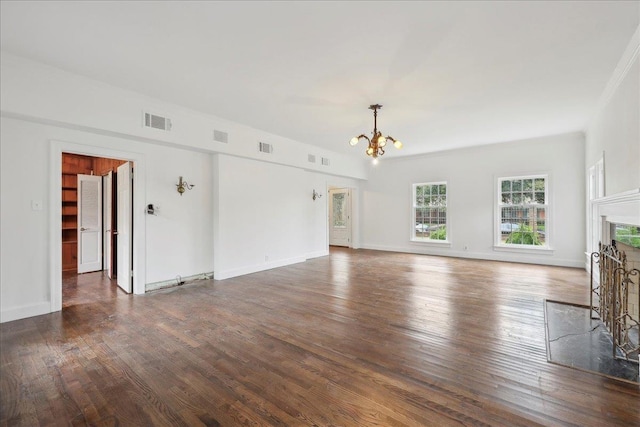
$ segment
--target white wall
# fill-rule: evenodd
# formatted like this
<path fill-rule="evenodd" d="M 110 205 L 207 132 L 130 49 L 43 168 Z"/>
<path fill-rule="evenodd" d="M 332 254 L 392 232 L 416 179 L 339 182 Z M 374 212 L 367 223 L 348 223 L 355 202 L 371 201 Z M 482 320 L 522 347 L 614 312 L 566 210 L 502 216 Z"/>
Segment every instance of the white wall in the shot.
<path fill-rule="evenodd" d="M 639 57 L 640 45 L 640 26 L 630 42 L 604 93 L 599 107 L 589 124 L 586 133 L 586 169 L 590 167 L 604 155 L 605 179 L 605 196 L 610 196 L 631 190 L 636 190 L 640 188 L 640 61 Z"/>
<path fill-rule="evenodd" d="M 147 216 L 146 224 L 147 284 L 174 278 L 178 275 L 183 277 L 213 271 L 212 186 L 214 172 L 211 168 L 211 154 L 150 145 L 146 143 L 147 181 L 146 201 L 159 207 L 156 216 Z M 195 184 L 192 190 L 187 190 L 182 196 L 175 190 L 180 175 L 191 184 Z"/>
<path fill-rule="evenodd" d="M 305 204 L 308 200 L 305 189 L 304 171 L 301 169 L 219 154 L 217 164 L 219 177 L 217 194 L 214 201 L 216 215 L 220 226 L 214 229 L 215 259 L 214 276 L 217 280 L 302 261 L 306 260 L 304 252 L 306 235 Z"/>
<path fill-rule="evenodd" d="M 7 317 L 9 312 L 24 311 L 24 317 L 48 312 L 50 299 L 48 281 L 49 274 L 48 221 L 49 195 L 48 180 L 49 153 L 45 138 L 40 129 L 36 129 L 32 126 L 25 126 L 14 120 L 0 119 L 0 260 L 0 315 L 2 321 L 13 320 Z M 32 211 L 31 206 L 32 199 L 42 201 L 43 211 Z"/>
<path fill-rule="evenodd" d="M 237 123 L 148 97 L 6 53 L 1 51 L 0 68 L 0 104 L 3 115 L 34 118 L 65 126 L 86 129 L 98 133 L 126 135 L 128 138 L 173 145 L 178 147 L 224 153 L 343 176 L 361 179 L 367 177 L 364 159 L 351 157 L 255 129 Z M 142 127 L 144 110 L 171 118 L 173 126 L 170 132 L 166 132 Z M 213 141 L 213 129 L 224 131 L 229 134 L 229 142 L 225 144 Z M 273 155 L 266 156 L 257 149 L 259 141 L 273 144 Z M 319 161 L 321 156 L 329 158 L 330 166 L 322 166 Z M 314 164 L 308 162 L 308 154 L 316 155 L 318 161 Z"/>
<path fill-rule="evenodd" d="M 306 241 L 306 248 L 307 258 L 311 258 L 321 256 L 328 255 L 328 205 L 327 176 L 311 172 L 305 172 L 305 176 L 308 186 L 305 190 L 305 194 L 306 216 L 310 225 L 307 230 Z M 314 201 L 312 197 L 314 188 L 321 196 Z"/>
<path fill-rule="evenodd" d="M 360 183 L 356 180 L 330 176 L 297 168 L 221 154 L 216 154 L 214 160 L 214 169 L 218 172 L 214 188 L 214 278 L 222 279 L 304 261 L 309 258 L 328 255 L 326 189 L 329 182 L 358 189 Z M 321 198 L 312 201 L 312 192 L 314 188 L 322 194 Z"/>
<path fill-rule="evenodd" d="M 134 196 L 142 198 L 142 205 L 153 203 L 161 207 L 158 217 L 143 216 L 144 222 L 133 227 L 144 227 L 146 239 L 143 243 L 146 248 L 144 277 L 147 283 L 175 278 L 176 274 L 185 276 L 213 271 L 212 212 L 212 174 L 210 154 L 150 144 L 2 117 L 0 124 L 0 179 L 2 197 L 0 223 L 0 250 L 0 317 L 4 321 L 50 312 L 52 298 L 50 282 L 50 255 L 52 251 L 50 233 L 59 231 L 50 229 L 50 212 L 57 207 L 51 205 L 50 190 L 50 165 L 52 140 L 133 153 L 145 159 L 145 192 Z M 180 197 L 174 187 L 180 174 L 196 184 L 195 189 Z M 34 211 L 31 207 L 31 200 L 42 201 L 43 211 Z"/>
<path fill-rule="evenodd" d="M 487 259 L 580 267 L 584 247 L 584 136 L 577 133 L 451 151 L 417 157 L 394 159 L 383 159 L 370 173 L 370 178 L 363 186 L 362 209 L 363 213 L 362 246 L 366 248 Z M 550 234 L 552 252 L 539 252 L 515 253 L 494 250 L 494 210 L 496 177 L 548 173 L 550 184 Z M 448 181 L 448 212 L 450 224 L 450 247 L 410 242 L 411 221 L 411 184 L 431 181 Z"/>

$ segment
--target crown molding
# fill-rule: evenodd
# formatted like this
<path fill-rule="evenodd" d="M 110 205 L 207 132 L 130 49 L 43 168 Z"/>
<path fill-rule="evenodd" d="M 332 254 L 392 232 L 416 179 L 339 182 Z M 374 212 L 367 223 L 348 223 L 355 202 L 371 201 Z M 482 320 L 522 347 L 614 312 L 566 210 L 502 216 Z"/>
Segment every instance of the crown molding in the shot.
<path fill-rule="evenodd" d="M 630 40 L 626 48 L 604 90 L 596 106 L 589 122 L 592 122 L 595 117 L 605 108 L 620 85 L 627 75 L 633 64 L 638 57 L 640 50 L 640 25 L 639 25 Z"/>

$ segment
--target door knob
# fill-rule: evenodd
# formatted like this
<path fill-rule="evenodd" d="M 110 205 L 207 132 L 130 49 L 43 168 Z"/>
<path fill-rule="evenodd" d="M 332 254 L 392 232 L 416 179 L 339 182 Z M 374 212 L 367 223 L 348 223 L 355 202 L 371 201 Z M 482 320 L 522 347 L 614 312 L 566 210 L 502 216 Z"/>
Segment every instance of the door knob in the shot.
<path fill-rule="evenodd" d="M 79 230 L 81 231 L 85 231 L 88 229 L 83 227 Z"/>

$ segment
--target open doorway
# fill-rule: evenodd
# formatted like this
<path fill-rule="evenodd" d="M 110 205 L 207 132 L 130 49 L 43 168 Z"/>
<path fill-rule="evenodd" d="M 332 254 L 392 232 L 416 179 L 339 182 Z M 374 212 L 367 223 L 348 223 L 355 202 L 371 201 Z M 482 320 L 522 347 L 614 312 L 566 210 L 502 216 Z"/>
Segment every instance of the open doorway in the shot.
<path fill-rule="evenodd" d="M 49 232 L 50 244 L 49 248 L 50 290 L 50 312 L 62 311 L 62 240 L 61 229 L 62 225 L 61 214 L 62 196 L 61 191 L 62 153 L 71 153 L 89 156 L 116 159 L 127 159 L 135 169 L 135 177 L 133 181 L 133 210 L 133 221 L 136 225 L 131 234 L 132 245 L 133 249 L 131 256 L 132 274 L 131 281 L 134 294 L 144 294 L 146 290 L 146 218 L 145 201 L 142 195 L 146 194 L 146 161 L 143 153 L 117 149 L 101 145 L 89 145 L 59 140 L 50 140 L 49 206 Z"/>
<path fill-rule="evenodd" d="M 61 217 L 62 255 L 61 259 L 62 281 L 62 308 L 114 297 L 124 292 L 131 292 L 131 275 L 120 272 L 123 280 L 119 280 L 117 274 L 118 258 L 124 258 L 120 263 L 129 264 L 131 257 L 131 223 L 132 192 L 130 188 L 124 193 L 118 190 L 127 186 L 126 181 L 131 179 L 128 175 L 123 182 L 121 175 L 127 175 L 130 169 L 129 162 L 124 160 L 62 152 L 61 161 Z M 123 233 L 118 232 L 118 219 L 123 225 Z M 128 214 L 128 218 L 122 218 L 123 212 Z M 122 245 L 117 244 L 119 237 Z M 125 246 L 119 252 L 119 246 Z"/>

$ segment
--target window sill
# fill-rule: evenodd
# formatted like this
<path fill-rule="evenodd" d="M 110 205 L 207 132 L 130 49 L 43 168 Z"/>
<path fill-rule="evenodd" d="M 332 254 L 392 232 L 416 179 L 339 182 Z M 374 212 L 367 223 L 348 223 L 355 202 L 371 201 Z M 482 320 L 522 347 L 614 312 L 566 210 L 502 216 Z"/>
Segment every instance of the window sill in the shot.
<path fill-rule="evenodd" d="M 444 247 L 451 247 L 451 242 L 447 240 L 440 240 L 418 239 L 413 239 L 414 238 L 410 239 L 411 244 L 412 243 L 418 243 L 418 244 L 435 246 Z"/>
<path fill-rule="evenodd" d="M 523 253 L 535 254 L 552 255 L 556 251 L 551 248 L 546 246 L 538 247 L 531 245 L 494 245 L 493 249 L 496 251 Z"/>

